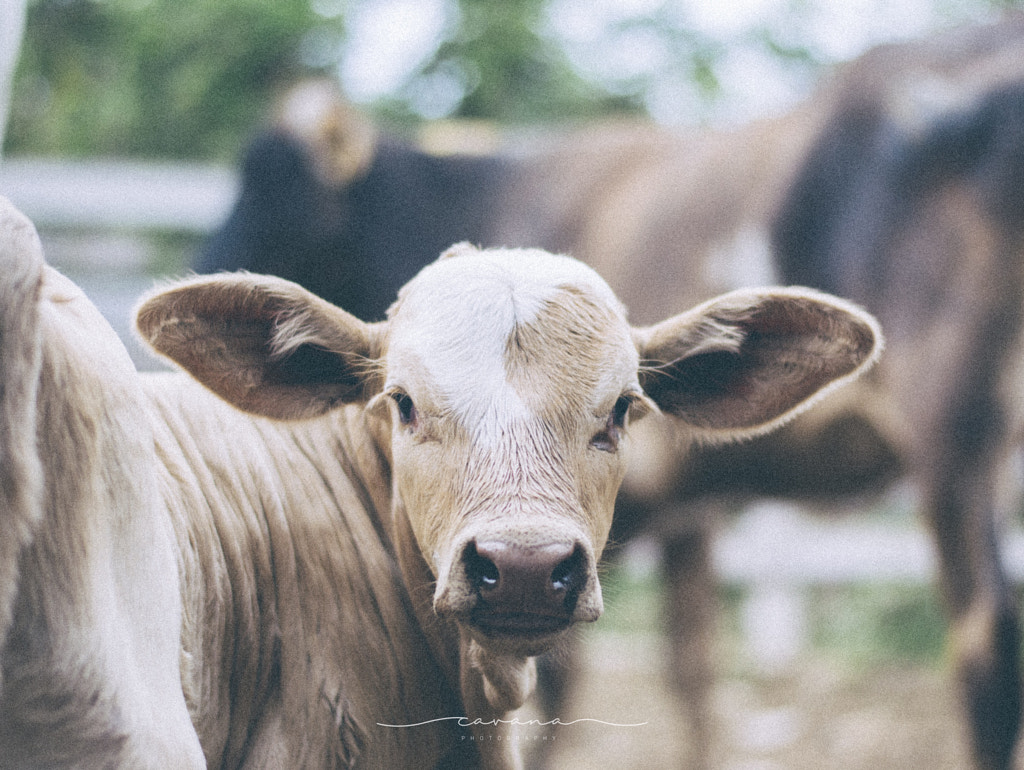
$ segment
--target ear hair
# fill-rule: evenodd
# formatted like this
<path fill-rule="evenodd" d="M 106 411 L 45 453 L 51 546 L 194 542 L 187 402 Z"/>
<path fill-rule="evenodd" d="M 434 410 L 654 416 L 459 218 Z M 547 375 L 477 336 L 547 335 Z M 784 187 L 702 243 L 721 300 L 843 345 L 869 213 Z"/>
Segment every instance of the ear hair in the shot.
<path fill-rule="evenodd" d="M 137 331 L 150 346 L 188 371 L 202 383 L 239 408 L 269 417 L 291 419 L 320 415 L 337 404 L 367 400 L 379 387 L 381 379 L 376 361 L 380 356 L 387 323 L 369 325 L 291 282 L 267 276 L 239 273 L 191 278 L 149 295 L 139 305 L 136 316 Z"/>
<path fill-rule="evenodd" d="M 642 387 L 663 410 L 684 420 L 702 437 L 715 440 L 753 435 L 771 430 L 795 416 L 835 388 L 859 376 L 877 361 L 884 343 L 878 322 L 867 312 L 846 301 L 809 289 L 793 287 L 732 292 L 652 327 L 633 330 L 643 364 L 640 373 Z"/>

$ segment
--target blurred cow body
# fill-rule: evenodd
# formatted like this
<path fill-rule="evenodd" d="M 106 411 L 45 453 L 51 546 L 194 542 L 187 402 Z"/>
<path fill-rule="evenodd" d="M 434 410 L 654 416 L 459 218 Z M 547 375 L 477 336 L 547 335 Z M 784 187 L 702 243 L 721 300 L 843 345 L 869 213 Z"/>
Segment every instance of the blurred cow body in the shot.
<path fill-rule="evenodd" d="M 366 321 L 380 321 L 402 285 L 455 242 L 490 243 L 490 219 L 510 164 L 501 158 L 467 156 L 437 157 L 388 138 L 371 145 L 363 135 L 372 131 L 357 115 L 345 113 L 342 121 L 335 113 L 345 107 L 327 84 L 316 81 L 301 86 L 290 98 L 291 112 L 281 118 L 276 129 L 256 138 L 242 163 L 242 193 L 227 222 L 206 244 L 196 266 L 199 273 L 240 269 L 277 275 L 296 282 Z M 327 157 L 346 157 L 347 162 L 324 162 Z"/>
<path fill-rule="evenodd" d="M 704 504 L 768 494 L 826 503 L 880 489 L 904 474 L 917 482 L 923 516 L 936 541 L 958 672 L 976 763 L 983 768 L 1008 768 L 1020 728 L 1019 623 L 999 556 L 994 480 L 999 464 L 1019 434 L 1022 230 L 1024 20 L 1012 15 L 999 24 L 957 30 L 932 39 L 879 48 L 840 70 L 794 113 L 728 132 L 679 134 L 648 126 L 618 125 L 590 128 L 562 137 L 504 165 L 479 200 L 496 205 L 485 217 L 482 243 L 537 246 L 573 254 L 600 270 L 629 309 L 633 322 L 649 322 L 737 285 L 776 282 L 809 285 L 851 297 L 879 314 L 893 341 L 878 372 L 772 436 L 696 452 L 678 445 L 656 420 L 643 422 L 644 446 L 623 483 L 612 536 L 622 540 L 644 530 L 661 538 L 668 586 L 668 616 L 675 659 L 671 676 L 694 704 L 699 746 L 708 742 L 703 706 L 711 680 L 710 641 L 714 601 Z M 345 260 L 341 253 L 319 255 L 322 261 Z"/>
<path fill-rule="evenodd" d="M 1024 318 L 1024 24 L 1019 17 L 1011 24 L 922 44 L 907 51 L 885 48 L 866 58 L 837 85 L 843 92 L 837 108 L 811 149 L 772 224 L 773 244 L 786 279 L 833 290 L 868 306 L 882 318 L 891 341 L 885 365 L 877 371 L 864 403 L 885 404 L 884 421 L 860 409 L 853 412 L 879 426 L 919 488 L 921 510 L 935 540 L 942 592 L 951 620 L 951 649 L 970 725 L 973 749 L 979 768 L 1010 767 L 1021 721 L 1019 610 L 1000 556 L 999 535 L 1003 516 L 1014 511 L 998 509 L 1000 472 L 1024 434 L 1021 328 Z M 902 78 L 891 79 L 892 67 L 907 57 L 916 63 Z"/>

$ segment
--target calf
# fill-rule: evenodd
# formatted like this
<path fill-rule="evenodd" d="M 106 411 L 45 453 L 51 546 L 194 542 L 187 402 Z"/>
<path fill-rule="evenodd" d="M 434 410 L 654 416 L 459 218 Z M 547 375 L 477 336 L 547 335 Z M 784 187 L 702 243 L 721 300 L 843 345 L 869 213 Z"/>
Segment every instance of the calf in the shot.
<path fill-rule="evenodd" d="M 485 251 L 456 246 L 406 285 L 384 322 L 366 323 L 283 279 L 247 274 L 194 278 L 155 292 L 138 307 L 137 328 L 150 345 L 189 372 L 138 375 L 113 332 L 75 286 L 45 265 L 31 225 L 5 202 L 0 203 L 0 451 L 4 455 L 2 625 L 0 629 L 0 764 L 19 767 L 107 766 L 314 767 L 517 767 L 513 741 L 464 741 L 464 727 L 502 733 L 534 685 L 532 657 L 552 647 L 574 623 L 595 621 L 603 608 L 597 572 L 631 443 L 632 423 L 650 411 L 671 414 L 685 434 L 720 440 L 767 431 L 874 362 L 881 338 L 873 318 L 849 304 L 805 289 L 732 293 L 650 327 L 631 327 L 611 290 L 592 270 L 571 259 L 533 250 Z"/>

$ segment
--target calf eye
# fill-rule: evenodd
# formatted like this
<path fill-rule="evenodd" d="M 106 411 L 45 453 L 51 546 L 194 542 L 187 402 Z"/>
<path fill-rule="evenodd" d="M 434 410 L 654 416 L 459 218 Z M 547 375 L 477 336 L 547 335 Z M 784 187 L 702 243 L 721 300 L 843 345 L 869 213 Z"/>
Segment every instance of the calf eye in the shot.
<path fill-rule="evenodd" d="M 617 400 L 604 428 L 591 439 L 591 446 L 602 451 L 615 452 L 621 439 L 621 435 L 626 423 L 627 415 L 633 399 L 627 395 L 622 395 Z"/>
<path fill-rule="evenodd" d="M 400 423 L 403 425 L 412 425 L 416 420 L 417 415 L 415 406 L 413 401 L 409 395 L 402 391 L 397 391 L 391 394 L 391 397 L 397 405 Z"/>
<path fill-rule="evenodd" d="M 632 404 L 632 399 L 628 396 L 622 394 L 617 400 L 609 419 L 609 425 L 621 429 L 625 427 L 626 417 L 628 413 L 629 409 Z"/>

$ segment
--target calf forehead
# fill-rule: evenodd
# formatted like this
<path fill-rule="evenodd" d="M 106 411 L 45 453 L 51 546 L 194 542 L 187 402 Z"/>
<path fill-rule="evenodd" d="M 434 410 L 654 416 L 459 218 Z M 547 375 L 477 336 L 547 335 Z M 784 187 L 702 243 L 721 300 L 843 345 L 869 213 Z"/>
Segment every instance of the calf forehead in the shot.
<path fill-rule="evenodd" d="M 575 260 L 530 250 L 492 250 L 443 259 L 426 268 L 403 291 L 392 317 L 392 337 L 387 358 L 389 377 L 423 377 L 418 383 L 443 407 L 472 422 L 496 412 L 512 417 L 536 414 L 540 403 L 557 396 L 569 379 L 588 373 L 575 389 L 594 391 L 612 380 L 616 389 L 630 383 L 617 381 L 636 376 L 636 354 L 621 305 L 599 275 Z"/>
<path fill-rule="evenodd" d="M 563 406 L 592 413 L 610 408 L 609 399 L 617 398 L 626 387 L 638 390 L 638 355 L 622 316 L 606 306 L 594 302 L 593 297 L 572 287 L 567 287 L 540 309 L 532 322 L 517 324 L 507 340 L 504 362 L 506 378 L 511 387 L 526 400 L 533 412 L 552 416 Z"/>

